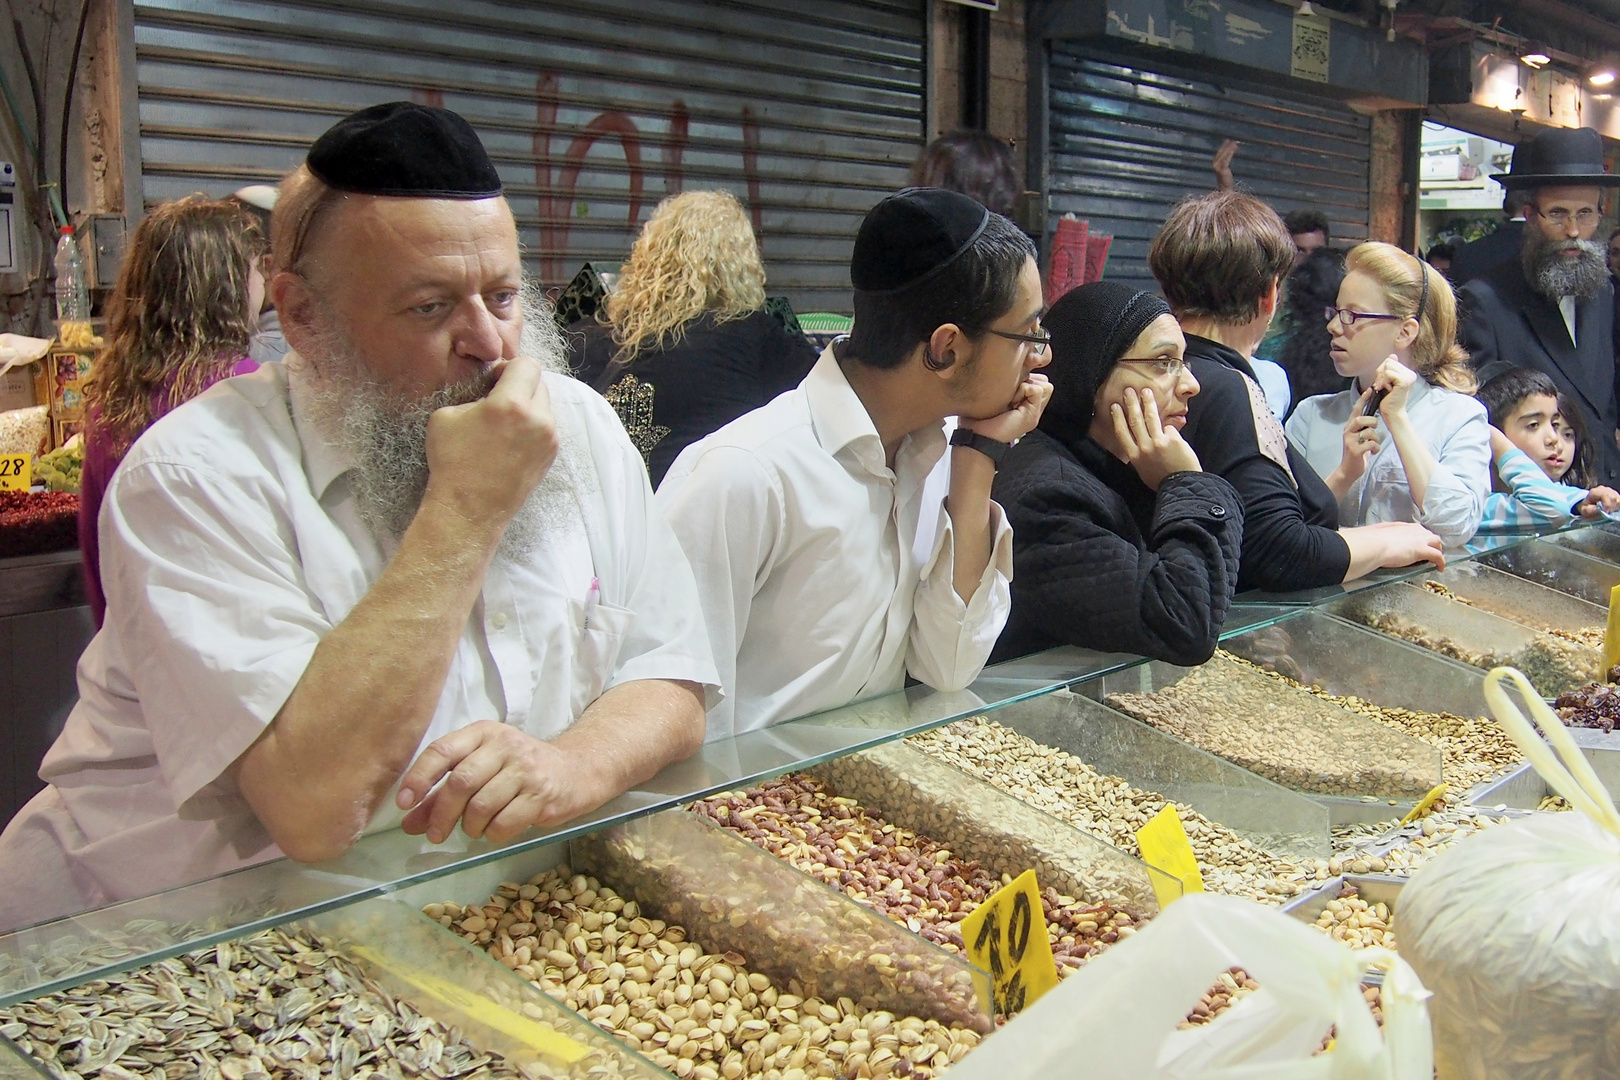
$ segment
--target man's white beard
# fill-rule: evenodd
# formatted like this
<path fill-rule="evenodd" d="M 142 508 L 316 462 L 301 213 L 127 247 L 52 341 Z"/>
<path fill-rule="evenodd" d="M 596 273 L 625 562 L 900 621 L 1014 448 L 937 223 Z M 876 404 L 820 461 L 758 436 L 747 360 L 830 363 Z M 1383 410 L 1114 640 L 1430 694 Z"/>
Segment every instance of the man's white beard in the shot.
<path fill-rule="evenodd" d="M 433 413 L 442 407 L 479 401 L 494 387 L 495 375 L 489 372 L 446 386 L 419 400 L 407 399 L 372 374 L 338 322 L 331 319 L 318 347 L 299 357 L 309 375 L 311 421 L 322 436 L 346 453 L 354 464 L 350 477 L 362 520 L 377 538 L 397 542 L 419 510 L 428 483 L 427 428 Z M 560 448 L 557 459 L 508 524 L 499 544 L 498 557 L 508 562 L 523 562 L 549 538 L 566 532 L 579 523 L 579 436 L 559 423 Z M 548 305 L 534 286 L 523 289 L 524 322 L 521 352 L 540 361 L 548 372 L 568 373 L 562 338 Z"/>
<path fill-rule="evenodd" d="M 1527 281 L 1541 295 L 1556 302 L 1564 296 L 1572 296 L 1581 301 L 1593 298 L 1610 279 L 1606 249 L 1592 241 L 1547 238 L 1536 230 L 1527 229 L 1522 261 Z M 1573 259 L 1561 253 L 1567 250 L 1574 250 L 1578 253 Z"/>

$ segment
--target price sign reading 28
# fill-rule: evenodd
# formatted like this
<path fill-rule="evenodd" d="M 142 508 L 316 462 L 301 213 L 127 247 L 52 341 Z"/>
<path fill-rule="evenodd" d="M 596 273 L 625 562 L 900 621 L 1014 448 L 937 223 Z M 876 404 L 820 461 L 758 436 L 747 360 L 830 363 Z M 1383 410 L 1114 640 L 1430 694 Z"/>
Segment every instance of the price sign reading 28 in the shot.
<path fill-rule="evenodd" d="M 28 491 L 31 485 L 32 457 L 26 454 L 0 454 L 0 491 Z"/>
<path fill-rule="evenodd" d="M 1021 1011 L 1057 984 L 1058 978 L 1051 950 L 1034 870 L 1029 870 L 993 895 L 963 921 L 961 928 L 969 959 L 991 975 L 996 1013 L 1008 1015 Z"/>

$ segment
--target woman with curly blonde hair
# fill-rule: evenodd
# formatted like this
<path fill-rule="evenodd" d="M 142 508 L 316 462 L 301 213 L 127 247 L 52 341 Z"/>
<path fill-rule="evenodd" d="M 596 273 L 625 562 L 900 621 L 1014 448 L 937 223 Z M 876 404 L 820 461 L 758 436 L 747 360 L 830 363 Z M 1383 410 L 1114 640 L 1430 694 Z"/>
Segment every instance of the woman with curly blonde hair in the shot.
<path fill-rule="evenodd" d="M 99 626 L 106 611 L 99 570 L 97 519 L 104 491 L 128 448 L 158 419 L 222 379 L 258 369 L 246 355 L 265 293 L 260 263 L 267 244 L 257 218 L 238 204 L 197 194 L 155 208 L 136 228 L 108 305 L 108 344 L 91 371 L 88 389 L 84 464 L 81 479 L 79 535 L 89 603 Z"/>
<path fill-rule="evenodd" d="M 602 325 L 589 327 L 575 343 L 577 377 L 595 386 L 615 408 L 648 465 L 651 480 L 656 486 L 682 449 L 799 384 L 817 359 L 804 338 L 789 334 L 778 319 L 763 310 L 765 275 L 748 215 L 728 191 L 698 191 L 673 196 L 660 203 L 642 231 L 616 285 L 597 316 Z"/>

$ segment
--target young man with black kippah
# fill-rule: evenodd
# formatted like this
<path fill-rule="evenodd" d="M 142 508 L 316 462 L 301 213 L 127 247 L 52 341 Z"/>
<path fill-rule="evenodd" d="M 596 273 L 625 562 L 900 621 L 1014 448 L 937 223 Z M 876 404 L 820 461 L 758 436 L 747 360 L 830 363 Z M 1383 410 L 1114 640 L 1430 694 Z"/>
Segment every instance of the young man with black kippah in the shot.
<path fill-rule="evenodd" d="M 684 450 L 661 485 L 657 496 L 692 564 L 726 697 L 708 713 L 709 739 L 740 733 L 902 688 L 907 673 L 938 690 L 959 690 L 977 677 L 1008 617 L 1011 533 L 990 492 L 996 465 L 1010 444 L 1035 427 L 1052 389 L 1035 370 L 1047 363 L 1040 282 L 1032 245 L 1014 224 L 961 194 L 919 187 L 887 198 L 868 213 L 857 236 L 851 265 L 855 316 L 852 334 L 828 347 L 802 385 Z M 950 442 L 949 489 L 942 501 L 926 497 L 924 481 L 948 449 L 942 421 L 960 418 Z M 916 553 L 919 535 L 934 537 L 923 558 Z"/>
<path fill-rule="evenodd" d="M 543 304 L 527 311 L 516 227 L 494 166 L 470 125 L 449 111 L 399 101 L 362 110 L 333 126 L 283 185 L 272 224 L 276 270 L 270 285 L 292 349 L 286 361 L 222 383 L 161 419 L 132 447 L 108 488 L 99 522 L 108 619 L 80 663 L 80 700 L 40 771 L 48 785 L 0 835 L 0 928 L 169 888 L 284 854 L 309 862 L 339 857 L 362 833 L 397 824 L 438 844 L 455 832 L 497 840 L 591 810 L 701 746 L 706 694 L 717 686 L 689 568 L 654 503 L 641 458 L 607 403 L 563 372 L 560 336 Z"/>

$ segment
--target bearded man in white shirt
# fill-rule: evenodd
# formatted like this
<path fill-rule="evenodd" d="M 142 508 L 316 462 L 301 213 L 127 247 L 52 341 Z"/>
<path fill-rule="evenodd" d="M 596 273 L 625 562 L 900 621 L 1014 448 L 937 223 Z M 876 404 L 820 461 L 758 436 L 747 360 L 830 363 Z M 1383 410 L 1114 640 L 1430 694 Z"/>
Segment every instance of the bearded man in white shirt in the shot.
<path fill-rule="evenodd" d="M 990 494 L 996 464 L 1009 445 L 1035 427 L 1052 388 L 1035 370 L 1047 363 L 1041 285 L 1031 242 L 1015 225 L 965 196 L 940 189 L 913 188 L 881 201 L 863 220 L 851 261 L 855 317 L 851 335 L 830 345 L 802 385 L 684 450 L 660 485 L 658 497 L 693 567 L 726 697 L 708 713 L 708 738 L 729 736 L 902 688 L 907 673 L 937 690 L 958 691 L 976 678 L 1007 620 L 1011 571 L 1011 529 Z M 954 415 L 959 423 L 950 440 L 948 493 L 929 497 L 923 482 L 948 450 L 942 421 Z"/>
<path fill-rule="evenodd" d="M 0 836 L 0 929 L 177 885 L 282 854 L 309 862 L 337 857 L 363 833 L 396 822 L 439 843 L 454 829 L 496 841 L 591 810 L 701 746 L 707 692 L 718 685 L 687 564 L 655 505 L 639 455 L 605 401 L 558 371 L 562 349 L 548 311 L 526 308 L 516 228 L 496 171 L 473 130 L 455 113 L 399 102 L 366 109 L 336 124 L 284 184 L 273 226 L 278 271 L 270 286 L 293 350 L 286 362 L 223 383 L 159 421 L 124 457 L 99 516 L 108 620 L 79 665 L 81 699 L 40 771 L 49 784 Z"/>

